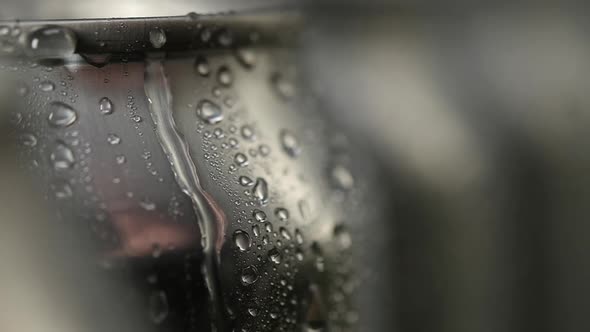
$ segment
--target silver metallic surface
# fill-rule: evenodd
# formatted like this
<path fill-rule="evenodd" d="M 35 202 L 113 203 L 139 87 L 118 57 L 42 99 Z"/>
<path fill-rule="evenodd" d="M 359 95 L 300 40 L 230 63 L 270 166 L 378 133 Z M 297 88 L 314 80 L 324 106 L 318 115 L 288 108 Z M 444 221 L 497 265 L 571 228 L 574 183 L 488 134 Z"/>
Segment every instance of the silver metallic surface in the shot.
<path fill-rule="evenodd" d="M 253 43 L 245 47 L 239 43 L 217 49 L 166 53 L 163 64 L 171 95 L 172 112 L 178 132 L 186 141 L 202 187 L 215 212 L 219 239 L 205 239 L 192 203 L 178 185 L 168 158 L 163 151 L 148 106 L 146 62 L 142 58 L 122 57 L 94 67 L 77 54 L 58 61 L 36 61 L 32 59 L 6 59 L 3 71 L 16 79 L 19 105 L 13 112 L 14 137 L 19 145 L 19 160 L 47 203 L 49 228 L 63 230 L 63 237 L 80 239 L 79 259 L 91 265 L 90 273 L 102 282 L 116 282 L 119 288 L 89 285 L 97 294 L 80 299 L 80 325 L 100 332 L 105 326 L 90 317 L 98 300 L 107 303 L 117 298 L 112 321 L 124 321 L 129 330 L 188 331 L 244 329 L 250 331 L 300 330 L 304 328 L 340 331 L 363 330 L 364 316 L 374 308 L 358 306 L 359 299 L 390 295 L 362 285 L 380 279 L 391 281 L 389 271 L 373 272 L 371 264 L 387 252 L 389 232 L 383 230 L 382 197 L 374 189 L 379 175 L 370 158 L 355 147 L 323 114 L 318 100 L 298 82 L 298 70 L 291 47 Z M 219 281 L 223 312 L 211 312 L 211 286 L 203 280 L 212 275 Z M 203 242 L 215 240 L 217 267 L 203 265 Z M 56 304 L 73 297 L 85 286 L 75 284 L 55 296 Z M 215 105 L 223 114 L 210 121 L 203 114 L 203 102 Z M 235 237 L 245 231 L 250 239 L 246 246 Z M 209 72 L 205 73 L 196 65 L 205 58 Z M 81 267 L 73 260 L 65 269 L 74 271 Z M 56 105 L 67 105 L 70 111 L 62 109 L 56 113 Z M 53 268 L 40 263 L 41 270 Z M 74 110 L 76 119 L 68 118 Z"/>

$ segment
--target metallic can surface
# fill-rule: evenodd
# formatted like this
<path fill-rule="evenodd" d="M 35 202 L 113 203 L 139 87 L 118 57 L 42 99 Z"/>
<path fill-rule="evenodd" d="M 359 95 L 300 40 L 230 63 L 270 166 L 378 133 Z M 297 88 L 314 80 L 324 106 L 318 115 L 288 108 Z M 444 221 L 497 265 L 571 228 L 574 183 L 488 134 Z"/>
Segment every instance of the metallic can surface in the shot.
<path fill-rule="evenodd" d="M 323 115 L 321 103 L 299 82 L 297 65 L 292 46 L 259 44 L 255 29 L 250 32 L 251 40 L 237 45 L 223 27 L 201 25 L 198 19 L 185 22 L 187 30 L 197 38 L 215 38 L 216 48 L 163 52 L 146 51 L 85 56 L 72 55 L 56 60 L 10 58 L 3 69 L 17 78 L 19 107 L 13 114 L 20 159 L 48 203 L 49 228 L 63 229 L 64 237 L 78 237 L 80 265 L 65 263 L 67 271 L 92 275 L 88 285 L 72 284 L 70 291 L 55 294 L 65 302 L 79 300 L 80 322 L 95 331 L 109 326 L 106 321 L 126 322 L 123 330 L 188 331 L 210 330 L 229 331 L 363 330 L 363 310 L 358 304 L 377 294 L 364 292 L 362 285 L 390 275 L 372 272 L 373 265 L 386 250 L 389 233 L 383 229 L 383 205 L 377 186 L 380 176 L 370 158 L 360 150 Z M 144 33 L 153 47 L 166 44 L 166 29 Z M 79 288 L 91 288 L 94 295 L 81 298 Z M 113 305 L 108 310 L 96 311 L 97 303 Z"/>

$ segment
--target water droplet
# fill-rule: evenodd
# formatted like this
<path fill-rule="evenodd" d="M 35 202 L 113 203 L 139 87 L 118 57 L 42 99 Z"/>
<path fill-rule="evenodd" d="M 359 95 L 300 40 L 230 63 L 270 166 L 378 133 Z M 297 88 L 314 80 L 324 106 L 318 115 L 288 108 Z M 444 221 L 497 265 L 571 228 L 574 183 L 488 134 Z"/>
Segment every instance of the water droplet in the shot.
<path fill-rule="evenodd" d="M 257 61 L 257 57 L 255 51 L 252 49 L 245 48 L 241 48 L 236 50 L 236 57 L 242 66 L 247 69 L 250 69 L 255 66 Z"/>
<path fill-rule="evenodd" d="M 115 134 L 111 134 L 113 133 L 107 135 L 107 142 L 111 145 L 117 145 L 121 143 L 121 138 Z"/>
<path fill-rule="evenodd" d="M 233 235 L 233 239 L 235 244 L 240 250 L 241 251 L 245 251 L 249 249 L 251 245 L 251 243 L 250 236 L 245 232 L 241 230 L 236 230 Z"/>
<path fill-rule="evenodd" d="M 73 124 L 77 119 L 77 114 L 75 110 L 69 106 L 63 103 L 59 102 L 51 102 L 48 107 L 49 111 L 48 120 L 51 125 L 55 127 L 67 127 Z"/>
<path fill-rule="evenodd" d="M 269 146 L 265 144 L 263 144 L 259 146 L 259 151 L 261 155 L 261 156 L 265 157 L 269 155 L 271 150 Z"/>
<path fill-rule="evenodd" d="M 255 139 L 255 135 L 253 130 L 250 126 L 246 125 L 243 125 L 241 129 L 241 134 L 243 138 L 249 140 L 253 140 Z"/>
<path fill-rule="evenodd" d="M 204 98 L 197 107 L 197 115 L 204 121 L 209 124 L 215 124 L 221 122 L 223 119 L 223 114 L 221 108 L 216 104 Z"/>
<path fill-rule="evenodd" d="M 323 272 L 325 268 L 325 263 L 323 255 L 323 251 L 319 244 L 317 242 L 313 242 L 311 246 L 312 251 L 316 257 L 315 263 L 316 267 L 316 268 L 319 272 Z"/>
<path fill-rule="evenodd" d="M 111 114 L 113 113 L 114 109 L 112 101 L 108 98 L 107 97 L 103 97 L 99 102 L 99 110 L 102 114 L 106 115 Z"/>
<path fill-rule="evenodd" d="M 167 298 L 166 294 L 162 291 L 154 291 L 150 296 L 149 300 L 150 316 L 152 320 L 155 324 L 160 324 L 165 320 L 168 315 L 169 311 L 169 307 Z"/>
<path fill-rule="evenodd" d="M 11 28 L 8 26 L 0 26 L 0 37 L 4 37 L 9 35 L 11 31 Z"/>
<path fill-rule="evenodd" d="M 287 240 L 291 240 L 291 235 L 287 229 L 283 227 L 281 227 L 279 231 L 279 232 L 283 238 Z"/>
<path fill-rule="evenodd" d="M 117 155 L 116 158 L 116 163 L 120 165 L 125 164 L 127 159 L 126 158 L 124 155 Z"/>
<path fill-rule="evenodd" d="M 95 67 L 100 68 L 104 67 L 108 64 L 112 57 L 112 55 L 110 54 L 89 54 L 85 53 L 87 54 L 81 54 L 81 56 L 85 59 L 87 63 Z"/>
<path fill-rule="evenodd" d="M 303 261 L 304 257 L 304 253 L 299 248 L 297 249 L 296 250 L 295 256 L 298 261 Z"/>
<path fill-rule="evenodd" d="M 333 233 L 334 234 L 334 238 L 340 249 L 347 249 L 351 247 L 352 243 L 352 239 L 350 234 L 346 226 L 342 224 L 340 224 L 335 226 Z"/>
<path fill-rule="evenodd" d="M 339 189 L 346 191 L 351 190 L 354 186 L 354 179 L 351 173 L 346 167 L 338 165 L 333 168 L 330 173 L 331 183 L 332 181 L 333 186 Z"/>
<path fill-rule="evenodd" d="M 242 167 L 247 166 L 248 164 L 248 159 L 246 155 L 242 153 L 237 153 L 234 158 L 235 163 L 239 166 Z"/>
<path fill-rule="evenodd" d="M 269 195 L 268 190 L 268 185 L 266 181 L 262 178 L 257 178 L 256 183 L 252 189 L 252 193 L 254 196 L 256 198 L 263 204 L 267 203 Z"/>
<path fill-rule="evenodd" d="M 143 118 L 142 120 L 141 116 L 137 115 L 135 115 L 131 117 L 131 120 L 136 123 L 138 123 L 142 122 Z"/>
<path fill-rule="evenodd" d="M 256 317 L 258 314 L 258 310 L 254 308 L 248 308 L 248 312 L 252 317 Z"/>
<path fill-rule="evenodd" d="M 304 242 L 304 238 L 300 230 L 297 229 L 295 232 L 295 237 L 297 244 L 302 245 Z"/>
<path fill-rule="evenodd" d="M 205 77 L 209 75 L 211 70 L 208 62 L 206 58 L 202 56 L 198 56 L 195 61 L 195 65 L 194 66 L 197 73 Z"/>
<path fill-rule="evenodd" d="M 75 159 L 74 155 L 71 149 L 62 141 L 58 141 L 55 146 L 52 153 L 50 155 L 50 159 L 55 170 L 65 170 L 69 169 L 74 166 Z"/>
<path fill-rule="evenodd" d="M 282 99 L 287 100 L 293 98 L 296 93 L 294 84 L 278 73 L 272 74 L 271 81 L 273 86 L 276 92 Z"/>
<path fill-rule="evenodd" d="M 267 220 L 267 216 L 263 211 L 259 210 L 254 210 L 253 213 L 253 217 L 259 222 L 264 222 Z"/>
<path fill-rule="evenodd" d="M 222 128 L 217 128 L 214 130 L 214 134 L 215 138 L 220 139 L 224 137 L 225 137 L 225 135 Z"/>
<path fill-rule="evenodd" d="M 253 185 L 253 180 L 246 176 L 240 176 L 239 179 L 240 186 L 241 185 L 245 187 L 249 187 Z"/>
<path fill-rule="evenodd" d="M 287 209 L 283 208 L 278 208 L 276 209 L 275 210 L 275 216 L 281 221 L 285 222 L 289 220 L 289 212 Z"/>
<path fill-rule="evenodd" d="M 144 210 L 149 211 L 154 211 L 156 208 L 156 204 L 147 198 L 143 198 L 139 203 L 139 204 Z"/>
<path fill-rule="evenodd" d="M 258 280 L 258 271 L 256 267 L 252 265 L 250 265 L 242 270 L 241 280 L 243 284 L 248 285 L 250 285 L 254 283 Z"/>
<path fill-rule="evenodd" d="M 26 134 L 22 134 L 19 138 L 20 143 L 24 146 L 31 148 L 36 146 L 38 141 L 36 136 L 30 133 L 24 133 Z"/>
<path fill-rule="evenodd" d="M 233 35 L 226 29 L 222 29 L 219 33 L 218 37 L 218 41 L 220 45 L 227 47 L 231 46 L 233 42 Z"/>
<path fill-rule="evenodd" d="M 167 40 L 166 34 L 165 33 L 162 29 L 158 28 L 155 28 L 149 31 L 149 39 L 151 44 L 154 48 L 158 49 L 164 46 Z"/>
<path fill-rule="evenodd" d="M 294 158 L 298 156 L 301 152 L 301 148 L 298 140 L 296 136 L 288 130 L 285 129 L 280 131 L 280 139 L 281 145 L 283 149 L 290 157 Z"/>
<path fill-rule="evenodd" d="M 56 182 L 54 182 L 51 186 L 52 191 L 53 190 L 54 194 L 57 199 L 65 199 L 70 198 L 73 194 L 72 190 L 70 186 L 67 182 L 61 180 Z"/>
<path fill-rule="evenodd" d="M 43 91 L 44 92 L 49 92 L 54 91 L 55 87 L 55 85 L 53 82 L 49 81 L 42 81 L 38 86 L 39 90 Z"/>
<path fill-rule="evenodd" d="M 258 225 L 254 225 L 253 224 L 252 229 L 254 236 L 258 237 L 260 234 L 260 229 Z"/>
<path fill-rule="evenodd" d="M 276 248 L 272 248 L 274 249 L 269 250 L 268 255 L 269 259 L 274 263 L 276 264 L 280 264 L 282 260 L 281 255 L 278 249 Z"/>
<path fill-rule="evenodd" d="M 202 42 L 204 43 L 208 42 L 211 38 L 211 31 L 209 28 L 205 27 L 201 30 L 201 32 L 200 34 Z"/>
<path fill-rule="evenodd" d="M 230 71 L 228 67 L 223 66 L 219 68 L 217 75 L 218 82 L 222 85 L 226 86 L 230 86 L 233 82 L 233 75 L 231 71 Z"/>
<path fill-rule="evenodd" d="M 62 27 L 52 26 L 43 27 L 34 31 L 29 35 L 27 53 L 32 56 L 43 58 L 62 58 L 74 54 L 77 42 L 76 35 L 70 30 Z"/>

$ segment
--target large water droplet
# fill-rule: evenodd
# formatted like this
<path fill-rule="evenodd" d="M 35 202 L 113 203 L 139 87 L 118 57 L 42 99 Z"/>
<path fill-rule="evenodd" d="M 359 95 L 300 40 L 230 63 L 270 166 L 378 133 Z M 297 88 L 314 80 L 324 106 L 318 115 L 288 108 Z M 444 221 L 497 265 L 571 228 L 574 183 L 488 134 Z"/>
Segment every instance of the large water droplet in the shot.
<path fill-rule="evenodd" d="M 294 158 L 298 156 L 301 152 L 301 147 L 297 138 L 293 133 L 285 129 L 280 131 L 280 139 L 281 145 L 283 149 L 290 157 Z"/>
<path fill-rule="evenodd" d="M 354 179 L 352 175 L 348 169 L 344 166 L 338 165 L 331 169 L 330 176 L 333 186 L 339 189 L 346 191 L 351 190 L 354 186 Z"/>
<path fill-rule="evenodd" d="M 245 251 L 249 249 L 251 245 L 251 243 L 250 236 L 245 232 L 241 230 L 238 230 L 234 232 L 233 236 L 233 240 L 235 244 L 240 250 L 241 251 Z"/>
<path fill-rule="evenodd" d="M 198 56 L 195 61 L 195 71 L 200 75 L 205 77 L 209 75 L 211 70 L 208 62 L 206 58 L 202 56 Z"/>
<path fill-rule="evenodd" d="M 162 29 L 158 28 L 155 28 L 149 31 L 149 39 L 151 44 L 154 48 L 158 49 L 162 47 L 166 44 L 167 38 L 165 33 Z"/>
<path fill-rule="evenodd" d="M 256 267 L 252 265 L 250 265 L 242 270 L 241 280 L 243 284 L 248 285 L 250 285 L 254 283 L 258 280 L 258 271 Z"/>
<path fill-rule="evenodd" d="M 42 58 L 62 58 L 74 54 L 77 42 L 76 35 L 70 30 L 66 28 L 55 26 L 47 26 L 36 30 L 29 34 L 28 41 L 27 53 L 32 56 Z"/>
<path fill-rule="evenodd" d="M 62 141 L 58 141 L 55 146 L 52 153 L 50 155 L 50 160 L 55 170 L 63 170 L 70 169 L 74 165 L 75 159 L 74 155 L 71 149 Z"/>
<path fill-rule="evenodd" d="M 262 178 L 257 178 L 256 183 L 253 188 L 252 191 L 253 196 L 259 200 L 262 204 L 264 204 L 268 202 L 269 195 L 268 190 L 268 185 L 266 181 Z"/>
<path fill-rule="evenodd" d="M 108 98 L 106 97 L 104 97 L 100 99 L 99 104 L 99 111 L 103 114 L 105 115 L 112 114 L 114 109 L 112 101 Z"/>
<path fill-rule="evenodd" d="M 155 324 L 160 324 L 165 320 L 168 315 L 169 311 L 169 307 L 167 298 L 166 294 L 162 291 L 155 291 L 150 295 L 149 302 L 149 308 L 150 316 L 152 320 Z"/>
<path fill-rule="evenodd" d="M 48 107 L 49 111 L 48 120 L 51 125 L 55 127 L 67 127 L 73 124 L 77 119 L 77 114 L 75 110 L 71 107 L 61 102 L 51 102 Z"/>
<path fill-rule="evenodd" d="M 221 122 L 223 119 L 223 114 L 221 108 L 216 104 L 211 101 L 204 99 L 198 104 L 197 109 L 197 115 L 204 121 L 209 124 L 215 124 Z"/>

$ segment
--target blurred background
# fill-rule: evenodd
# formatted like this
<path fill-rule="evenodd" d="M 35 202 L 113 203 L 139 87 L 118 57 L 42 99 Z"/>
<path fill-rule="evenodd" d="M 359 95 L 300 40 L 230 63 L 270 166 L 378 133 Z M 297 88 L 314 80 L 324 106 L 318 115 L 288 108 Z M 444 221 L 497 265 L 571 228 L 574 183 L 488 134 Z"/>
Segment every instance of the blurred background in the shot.
<path fill-rule="evenodd" d="M 289 117 L 275 107 L 264 115 L 275 114 L 277 123 L 319 116 L 326 122 L 312 129 L 321 134 L 337 126 L 361 153 L 349 163 L 364 191 L 350 208 L 358 218 L 349 225 L 356 246 L 355 266 L 373 276 L 358 284 L 357 313 L 332 318 L 349 322 L 344 325 L 306 324 L 306 331 L 442 331 L 446 332 L 525 331 L 589 331 L 590 327 L 590 84 L 590 22 L 581 7 L 552 4 L 458 6 L 399 4 L 381 2 L 211 1 L 115 1 L 89 2 L 84 1 L 5 1 L 0 17 L 4 20 L 82 19 L 116 17 L 153 17 L 233 11 L 282 17 L 285 12 L 297 14 L 288 33 L 295 31 L 296 41 L 284 49 L 297 72 L 297 89 L 313 97 L 314 110 Z M 0 234 L 2 297 L 0 304 L 0 327 L 6 331 L 40 331 L 58 316 L 63 331 L 76 331 L 76 303 L 94 295 L 97 299 L 86 312 L 99 312 L 80 319 L 93 326 L 120 331 L 155 329 L 142 323 L 143 303 L 111 311 L 103 310 L 116 299 L 125 282 L 97 277 L 91 267 L 75 268 L 77 273 L 46 277 L 40 262 L 55 267 L 68 261 L 61 271 L 89 264 L 77 250 L 88 249 L 76 235 L 66 241 L 41 222 L 30 229 L 23 220 L 43 220 L 38 211 L 26 207 L 46 205 L 26 183 L 17 167 L 6 157 L 2 166 L 3 185 L 4 212 Z M 53 297 L 69 292 L 49 285 L 79 290 L 95 282 L 95 289 L 110 289 L 106 296 L 77 293 L 70 307 L 50 305 Z M 280 330 L 261 320 L 248 326 L 248 331 Z M 193 298 L 206 299 L 205 287 L 191 288 Z M 309 142 L 332 147 L 327 134 Z M 183 69 L 180 64 L 167 75 L 175 82 Z M 22 275 L 42 275 L 48 286 L 35 279 L 21 279 Z M 201 250 L 194 237 L 178 241 Z M 37 248 L 59 237 L 52 251 Z M 186 225 L 176 230 L 184 234 L 200 232 Z M 200 317 L 204 323 L 191 325 L 190 330 L 209 325 L 209 318 Z M 155 330 L 179 331 L 179 325 L 168 325 Z M 43 253 L 38 257 L 20 257 L 18 253 Z M 6 144 L 3 156 L 17 154 Z M 160 190 L 182 193 L 178 187 L 170 186 Z M 326 193 L 320 185 L 312 184 L 313 192 Z M 259 97 L 255 87 L 241 91 Z M 207 300 L 200 300 L 199 310 L 206 312 Z M 323 165 L 320 149 L 313 156 Z M 149 301 L 163 301 L 156 292 Z M 324 282 L 331 285 L 337 278 L 327 277 Z M 323 234 L 319 226 L 309 233 Z M 327 249 L 325 255 L 341 256 Z M 26 315 L 41 317 L 32 322 Z M 241 95 L 245 101 L 265 108 Z M 346 269 L 346 276 L 359 274 Z M 298 330 L 292 325 L 281 330 Z M 20 308 L 13 299 L 22 299 Z"/>

